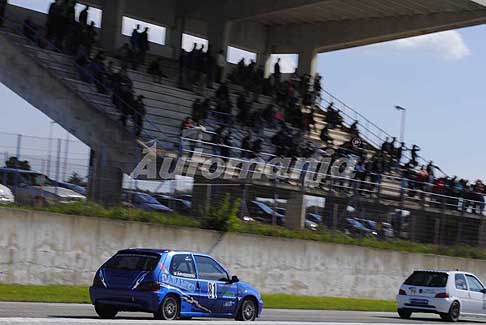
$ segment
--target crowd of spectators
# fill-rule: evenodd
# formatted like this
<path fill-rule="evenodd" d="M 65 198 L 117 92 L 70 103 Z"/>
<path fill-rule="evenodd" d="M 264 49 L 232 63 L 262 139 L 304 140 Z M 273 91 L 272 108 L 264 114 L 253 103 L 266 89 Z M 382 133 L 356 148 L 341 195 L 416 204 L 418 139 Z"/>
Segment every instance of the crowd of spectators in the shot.
<path fill-rule="evenodd" d="M 147 26 L 142 32 L 140 25 L 136 25 L 132 32 L 129 43 L 125 43 L 119 48 L 115 54 L 115 58 L 121 60 L 121 64 L 134 70 L 138 70 L 139 66 L 145 64 L 147 51 L 150 49 L 150 44 L 148 39 L 149 35 L 149 29 Z M 156 77 L 165 77 L 161 70 L 159 61 L 155 60 L 154 62 L 149 65 L 149 69 L 148 73 L 152 74 Z M 157 63 L 159 64 L 157 68 Z"/>
<path fill-rule="evenodd" d="M 192 50 L 188 52 L 182 48 L 179 58 L 179 75 L 178 84 L 180 88 L 196 92 L 201 95 L 204 95 L 207 89 L 213 89 L 213 83 L 221 81 L 220 57 L 221 51 L 216 56 L 213 50 L 209 45 L 206 50 L 204 45 L 199 46 L 195 43 Z"/>
<path fill-rule="evenodd" d="M 320 132 L 321 143 L 317 145 L 306 137 L 312 130 L 316 133 L 315 105 L 321 101 L 322 79 L 318 74 L 313 77 L 308 74 L 299 75 L 297 71 L 284 81 L 279 58 L 274 66 L 274 73 L 266 78 L 263 67 L 252 61 L 247 65 L 242 59 L 227 77 L 223 75 L 226 59 L 222 50 L 214 54 L 211 48 L 199 47 L 195 44 L 191 52 L 182 51 L 179 60 L 179 86 L 203 95 L 217 83 L 218 87 L 213 96 L 195 100 L 191 116 L 181 123 L 181 135 L 192 140 L 189 147 L 193 149 L 204 139 L 203 134 L 208 132 L 202 123 L 211 115 L 215 116 L 221 126 L 211 135 L 212 151 L 214 155 L 226 157 L 236 156 L 245 159 L 255 158 L 263 153 L 263 128 L 275 129 L 275 135 L 270 139 L 275 148 L 274 156 L 296 158 L 300 157 L 307 158 L 322 154 L 327 147 L 336 149 L 333 159 L 348 155 L 356 159 L 354 190 L 363 193 L 373 193 L 382 183 L 383 175 L 391 175 L 401 178 L 402 194 L 412 198 L 424 198 L 424 193 L 437 194 L 446 205 L 452 207 L 470 208 L 476 212 L 484 210 L 483 196 L 486 192 L 486 187 L 480 180 L 474 183 L 455 177 L 437 176 L 436 172 L 441 170 L 431 162 L 426 165 L 419 165 L 419 146 L 413 145 L 410 149 L 395 139 L 386 139 L 379 149 L 370 154 L 369 147 L 361 138 L 357 121 L 345 127 L 340 111 L 331 103 L 323 112 L 326 125 Z M 44 37 L 40 27 L 35 25 L 29 17 L 24 21 L 23 32 L 30 39 L 42 47 L 47 47 L 50 41 L 59 50 L 75 56 L 79 75 L 82 80 L 93 83 L 101 94 L 111 94 L 114 106 L 120 111 L 120 120 L 124 126 L 131 117 L 135 136 L 141 136 L 146 111 L 143 96 L 136 96 L 127 71 L 128 67 L 135 69 L 144 64 L 150 47 L 148 39 L 148 28 L 142 30 L 138 24 L 133 31 L 129 43 L 124 44 L 114 56 L 120 60 L 120 68 L 117 72 L 112 61 L 107 62 L 103 50 L 91 55 L 97 36 L 94 22 L 88 23 L 88 5 L 83 9 L 76 21 L 74 0 L 58 0 L 50 4 Z M 163 73 L 160 57 L 148 64 L 147 71 L 157 83 L 167 76 Z M 330 133 L 331 129 L 342 129 L 351 135 L 351 139 L 337 148 Z M 237 123 L 247 131 L 241 140 L 234 140 L 232 126 Z M 256 107 L 262 94 L 273 97 L 273 102 L 262 108 Z M 230 91 L 230 83 L 243 87 L 234 104 Z M 7 0 L 0 0 L 0 27 L 3 23 Z M 406 151 L 410 153 L 408 162 L 403 163 Z"/>

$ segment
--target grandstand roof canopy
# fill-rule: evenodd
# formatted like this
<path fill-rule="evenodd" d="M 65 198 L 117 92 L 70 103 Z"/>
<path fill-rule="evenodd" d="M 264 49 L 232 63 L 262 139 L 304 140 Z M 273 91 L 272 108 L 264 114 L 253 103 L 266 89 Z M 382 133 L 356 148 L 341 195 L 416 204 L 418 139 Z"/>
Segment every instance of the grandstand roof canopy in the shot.
<path fill-rule="evenodd" d="M 180 37 L 172 37 L 183 32 L 206 38 L 214 47 L 224 49 L 228 44 L 255 52 L 263 57 L 271 53 L 299 53 L 299 65 L 310 67 L 316 53 L 392 40 L 486 23 L 486 0 L 203 0 L 83 0 L 81 1 L 104 9 L 103 21 L 124 15 L 168 27 L 170 41 L 173 48 L 180 46 Z M 111 31 L 117 31 L 116 22 L 112 22 Z"/>
<path fill-rule="evenodd" d="M 392 17 L 412 15 L 428 15 L 436 13 L 465 11 L 484 10 L 485 8 L 478 3 L 467 0 L 308 0 L 276 1 L 266 1 L 272 6 L 260 6 L 261 0 L 242 0 L 232 1 L 227 1 L 233 6 L 234 14 L 236 19 L 243 19 L 257 22 L 267 25 L 298 24 L 312 24 L 333 21 L 353 20 L 358 19 Z"/>

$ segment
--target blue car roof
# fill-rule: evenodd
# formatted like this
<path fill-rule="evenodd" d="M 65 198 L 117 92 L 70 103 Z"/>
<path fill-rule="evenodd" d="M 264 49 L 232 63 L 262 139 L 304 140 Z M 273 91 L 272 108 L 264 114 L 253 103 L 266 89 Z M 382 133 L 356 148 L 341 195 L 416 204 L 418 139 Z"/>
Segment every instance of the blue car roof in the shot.
<path fill-rule="evenodd" d="M 208 255 L 203 253 L 188 251 L 181 250 L 161 249 L 141 248 L 131 248 L 127 249 L 123 249 L 117 252 L 120 253 L 135 253 L 133 252 L 140 253 L 144 253 L 161 255 L 165 253 L 169 253 L 174 252 L 179 253 L 194 254 L 206 256 L 210 256 Z"/>

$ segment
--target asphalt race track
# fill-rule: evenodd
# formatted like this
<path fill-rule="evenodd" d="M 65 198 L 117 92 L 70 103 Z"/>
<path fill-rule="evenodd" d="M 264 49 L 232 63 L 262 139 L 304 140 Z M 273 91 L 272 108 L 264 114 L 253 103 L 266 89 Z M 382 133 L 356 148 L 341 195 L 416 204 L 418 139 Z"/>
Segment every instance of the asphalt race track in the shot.
<path fill-rule="evenodd" d="M 152 319 L 150 314 L 136 313 L 122 313 L 113 321 L 103 321 L 99 320 L 91 305 L 71 304 L 14 303 L 5 302 L 0 304 L 0 324 L 97 324 L 148 324 L 161 323 Z M 395 313 L 342 312 L 334 311 L 319 311 L 285 310 L 266 309 L 258 323 L 275 325 L 280 324 L 312 323 L 337 324 L 343 325 L 348 324 L 439 324 L 444 322 L 434 315 L 421 315 L 406 321 L 399 319 Z M 204 325 L 209 321 L 205 319 L 198 319 L 191 321 L 177 321 L 176 324 L 183 325 L 195 324 Z M 485 318 L 460 323 L 465 324 L 475 324 L 486 323 Z M 242 324 L 224 320 L 212 320 L 208 323 L 215 321 L 222 325 L 227 324 Z"/>

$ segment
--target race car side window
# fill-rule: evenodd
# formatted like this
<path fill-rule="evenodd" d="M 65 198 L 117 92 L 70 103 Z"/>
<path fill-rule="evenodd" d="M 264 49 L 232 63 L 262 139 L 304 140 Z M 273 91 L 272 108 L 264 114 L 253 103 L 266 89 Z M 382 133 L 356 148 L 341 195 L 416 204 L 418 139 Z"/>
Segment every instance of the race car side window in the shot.
<path fill-rule="evenodd" d="M 216 262 L 212 259 L 208 257 L 202 256 L 194 256 L 197 264 L 199 276 L 200 279 L 216 281 L 228 281 L 229 279 L 228 275 L 224 269 Z"/>
<path fill-rule="evenodd" d="M 475 292 L 480 292 L 484 289 L 483 286 L 478 279 L 477 280 L 474 276 L 468 275 L 466 275 L 469 286 L 469 290 Z"/>
<path fill-rule="evenodd" d="M 179 254 L 173 256 L 171 262 L 170 269 L 170 273 L 175 276 L 180 277 L 194 279 L 196 278 L 196 274 L 194 262 L 192 256 L 188 254 Z"/>
<path fill-rule="evenodd" d="M 464 290 L 467 291 L 468 289 L 465 276 L 463 275 L 465 274 L 456 274 L 455 277 L 455 285 L 456 289 L 460 290 Z"/>

